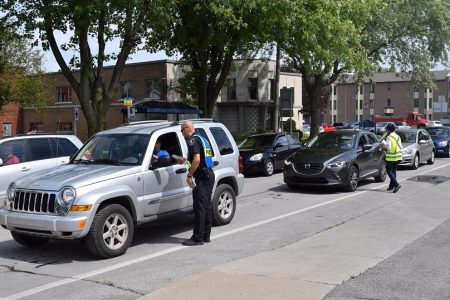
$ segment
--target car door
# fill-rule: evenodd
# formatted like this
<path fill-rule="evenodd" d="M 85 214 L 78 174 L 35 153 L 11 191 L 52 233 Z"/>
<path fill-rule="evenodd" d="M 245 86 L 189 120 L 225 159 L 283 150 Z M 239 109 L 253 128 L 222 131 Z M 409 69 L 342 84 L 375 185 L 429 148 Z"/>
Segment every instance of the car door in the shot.
<path fill-rule="evenodd" d="M 372 133 L 368 133 L 366 134 L 365 135 L 368 142 L 368 143 L 372 145 L 372 147 L 370 151 L 371 158 L 370 167 L 372 171 L 373 172 L 377 172 L 382 164 L 385 164 L 385 159 L 384 161 L 385 153 L 381 145 L 381 143 L 379 143 L 376 135 Z"/>
<path fill-rule="evenodd" d="M 28 149 L 28 160 L 30 161 L 32 172 L 36 172 L 47 169 L 53 168 L 57 166 L 57 158 L 54 158 L 49 138 L 31 138 L 27 139 Z"/>
<path fill-rule="evenodd" d="M 371 159 L 372 157 L 372 153 L 370 150 L 364 151 L 363 146 L 369 144 L 364 134 L 361 134 L 357 136 L 356 143 L 356 160 L 359 167 L 360 178 L 361 177 L 363 177 L 373 172 L 373 168 Z"/>
<path fill-rule="evenodd" d="M 431 158 L 432 153 L 434 146 L 431 138 L 427 132 L 423 130 L 419 130 L 418 138 L 420 150 L 421 161 L 425 161 Z"/>
<path fill-rule="evenodd" d="M 144 216 L 158 215 L 187 208 L 191 194 L 191 188 L 187 185 L 186 180 L 188 166 L 186 164 L 182 165 L 177 163 L 173 158 L 169 157 L 167 164 L 158 166 L 156 162 L 151 162 L 151 158 L 153 154 L 153 150 L 158 139 L 161 141 L 161 149 L 168 151 L 170 156 L 175 155 L 181 156 L 187 158 L 187 148 L 184 141 L 181 136 L 182 133 L 174 132 L 173 128 L 152 134 L 146 154 L 144 159 L 143 184 L 144 195 L 143 199 L 144 211 Z M 157 163 L 161 163 L 160 158 Z M 167 160 L 167 158 L 162 159 Z"/>
<path fill-rule="evenodd" d="M 55 157 L 57 167 L 58 166 L 63 165 L 68 163 L 69 162 L 71 157 L 78 151 L 78 147 L 74 145 L 71 141 L 66 138 L 61 138 L 57 137 L 59 138 L 50 138 L 51 147 L 52 147 L 53 156 Z"/>
<path fill-rule="evenodd" d="M 301 146 L 300 142 L 294 137 L 290 134 L 286 134 L 287 140 L 288 138 L 289 146 L 289 155 L 296 152 Z"/>
<path fill-rule="evenodd" d="M 6 160 L 5 157 L 1 157 L 3 161 L 4 165 L 0 166 L 0 206 L 4 204 L 1 200 L 5 195 L 8 187 L 11 182 L 23 176 L 31 173 L 32 168 L 30 162 L 26 161 L 26 145 L 24 139 L 16 139 L 14 140 L 6 141 L 0 144 L 0 153 L 4 153 L 4 150 L 7 148 L 11 149 L 13 154 L 18 158 L 19 163 L 13 164 L 5 164 Z"/>
<path fill-rule="evenodd" d="M 274 165 L 275 169 L 279 169 L 283 167 L 284 163 L 284 160 L 290 155 L 289 144 L 286 135 L 282 134 L 284 135 L 278 135 L 273 145 L 274 145 L 273 157 L 274 161 Z"/>

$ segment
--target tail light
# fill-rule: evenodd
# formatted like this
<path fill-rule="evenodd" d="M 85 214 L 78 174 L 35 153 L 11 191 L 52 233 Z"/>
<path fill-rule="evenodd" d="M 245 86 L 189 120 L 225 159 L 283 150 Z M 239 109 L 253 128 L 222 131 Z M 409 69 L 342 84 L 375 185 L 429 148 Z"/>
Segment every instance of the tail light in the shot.
<path fill-rule="evenodd" d="M 239 155 L 238 161 L 239 173 L 242 173 L 243 171 L 244 166 L 243 165 L 243 159 L 241 155 Z"/>

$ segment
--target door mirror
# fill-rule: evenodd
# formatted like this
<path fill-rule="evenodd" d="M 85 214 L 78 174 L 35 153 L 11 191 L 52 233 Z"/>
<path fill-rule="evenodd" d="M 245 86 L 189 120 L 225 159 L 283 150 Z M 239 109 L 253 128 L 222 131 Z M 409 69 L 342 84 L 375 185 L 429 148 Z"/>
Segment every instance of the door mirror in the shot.
<path fill-rule="evenodd" d="M 364 144 L 363 147 L 363 151 L 370 151 L 372 149 L 372 145 L 370 144 Z"/>
<path fill-rule="evenodd" d="M 420 140 L 419 143 L 420 144 L 422 145 L 427 143 L 427 141 L 425 140 Z"/>
<path fill-rule="evenodd" d="M 172 165 L 172 162 L 170 156 L 162 156 L 164 157 L 159 157 L 157 160 L 152 162 L 150 168 L 152 170 L 159 168 L 167 167 Z"/>
<path fill-rule="evenodd" d="M 281 143 L 276 143 L 274 148 L 276 149 L 277 148 L 283 147 L 283 144 Z"/>

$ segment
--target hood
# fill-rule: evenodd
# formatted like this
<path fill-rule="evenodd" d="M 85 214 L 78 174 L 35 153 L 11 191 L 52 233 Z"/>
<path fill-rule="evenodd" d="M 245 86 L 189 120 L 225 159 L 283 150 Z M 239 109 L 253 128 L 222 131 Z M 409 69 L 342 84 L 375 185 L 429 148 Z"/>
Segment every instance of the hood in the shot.
<path fill-rule="evenodd" d="M 243 149 L 245 148 L 240 148 L 239 151 L 240 155 L 245 159 L 248 158 L 253 155 L 258 153 L 262 153 L 266 152 L 270 150 L 270 148 L 266 148 L 266 149 L 260 147 L 258 148 L 249 148 Z"/>
<path fill-rule="evenodd" d="M 346 156 L 352 150 L 344 152 L 338 149 L 328 149 L 306 148 L 300 148 L 292 157 L 294 162 L 299 163 L 305 162 L 314 163 L 323 163 L 328 161 L 332 159 L 337 159 L 340 157 Z"/>
<path fill-rule="evenodd" d="M 141 168 L 141 166 L 122 166 L 100 165 L 91 165 L 71 164 L 61 166 L 53 170 L 46 170 L 38 172 L 22 177 L 15 181 L 18 188 L 25 189 L 36 190 L 57 191 L 65 186 L 70 186 L 77 188 L 107 180 L 136 173 L 136 168 Z"/>

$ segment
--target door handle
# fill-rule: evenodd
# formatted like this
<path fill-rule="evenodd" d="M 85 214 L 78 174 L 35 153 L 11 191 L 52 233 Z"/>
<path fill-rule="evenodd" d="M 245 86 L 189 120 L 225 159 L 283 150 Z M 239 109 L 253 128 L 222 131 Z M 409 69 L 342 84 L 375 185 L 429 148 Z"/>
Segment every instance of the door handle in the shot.
<path fill-rule="evenodd" d="M 179 170 L 178 168 L 175 172 L 176 174 L 180 174 L 185 173 L 187 172 L 187 168 L 180 168 Z"/>
<path fill-rule="evenodd" d="M 23 171 L 28 171 L 31 169 L 28 167 L 24 167 L 20 170 Z"/>
<path fill-rule="evenodd" d="M 213 161 L 213 166 L 215 166 L 219 165 L 219 161 Z"/>

